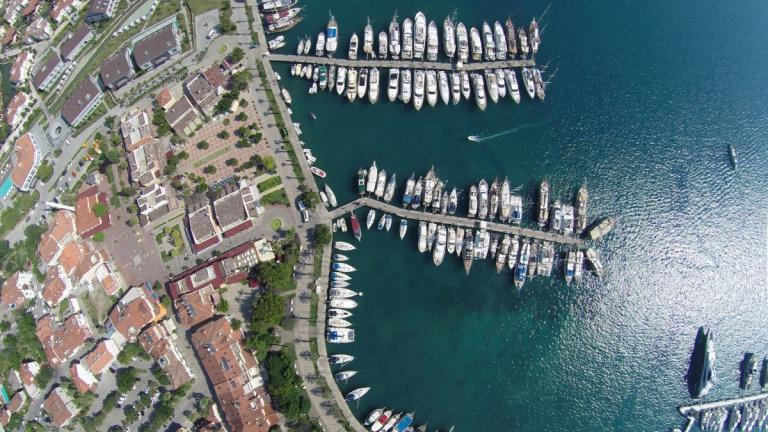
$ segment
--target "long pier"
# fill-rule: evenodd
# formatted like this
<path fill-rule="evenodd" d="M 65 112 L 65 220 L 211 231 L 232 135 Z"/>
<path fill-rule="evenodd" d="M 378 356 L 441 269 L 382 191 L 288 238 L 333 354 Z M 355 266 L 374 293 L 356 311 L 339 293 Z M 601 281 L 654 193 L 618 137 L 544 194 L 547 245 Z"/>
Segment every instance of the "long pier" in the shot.
<path fill-rule="evenodd" d="M 693 411 L 694 413 L 722 407 L 727 407 L 739 405 L 759 400 L 768 399 L 768 392 L 762 392 L 757 394 L 735 398 L 723 400 L 679 406 L 678 410 L 682 416 L 689 416 Z"/>
<path fill-rule="evenodd" d="M 511 234 L 533 239 L 567 245 L 580 245 L 582 240 L 576 237 L 525 228 L 519 226 L 475 219 L 416 210 L 410 210 L 367 197 L 362 197 L 329 212 L 329 216 L 333 219 L 344 216 L 353 210 L 362 207 L 370 207 L 403 218 L 438 223 L 438 224 L 459 226 L 469 228 L 478 228 L 483 221 L 487 224 L 486 229 L 490 231 Z M 366 215 L 362 215 L 363 220 Z"/>
<path fill-rule="evenodd" d="M 515 68 L 535 66 L 535 62 L 533 59 L 511 60 L 465 63 L 459 67 L 457 63 L 435 62 L 417 60 L 363 59 L 351 60 L 322 56 L 272 54 L 267 58 L 271 61 L 295 63 L 309 63 L 361 68 L 365 67 L 394 68 L 427 69 L 453 71 L 470 71 L 503 68 Z"/>

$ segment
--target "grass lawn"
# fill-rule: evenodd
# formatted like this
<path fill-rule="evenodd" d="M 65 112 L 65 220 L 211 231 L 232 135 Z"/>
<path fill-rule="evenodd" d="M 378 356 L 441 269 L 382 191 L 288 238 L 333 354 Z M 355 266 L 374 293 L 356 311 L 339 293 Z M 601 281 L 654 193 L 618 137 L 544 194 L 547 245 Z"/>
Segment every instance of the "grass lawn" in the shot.
<path fill-rule="evenodd" d="M 224 55 L 228 53 L 229 49 L 229 47 L 225 44 L 224 44 L 219 48 L 218 52 L 220 55 Z"/>
<path fill-rule="evenodd" d="M 275 176 L 265 180 L 261 182 L 257 185 L 258 190 L 262 193 L 275 187 L 282 183 L 280 176 Z"/>
<path fill-rule="evenodd" d="M 274 218 L 270 223 L 271 229 L 276 232 L 277 232 L 281 229 L 282 223 L 282 221 L 278 218 Z"/>
<path fill-rule="evenodd" d="M 212 10 L 221 8 L 226 2 L 226 0 L 186 0 L 191 10 L 194 15 L 199 15 Z"/>
<path fill-rule="evenodd" d="M 214 152 L 194 162 L 193 165 L 194 168 L 198 168 L 216 159 L 229 152 L 230 149 L 229 146 L 225 146 Z"/>
<path fill-rule="evenodd" d="M 145 26 L 147 28 L 169 17 L 174 14 L 180 12 L 180 6 L 178 0 L 162 0 L 157 7 Z"/>
<path fill-rule="evenodd" d="M 267 205 L 277 205 L 281 204 L 286 206 L 290 206 L 290 202 L 283 188 L 278 190 L 267 194 L 262 197 L 262 204 Z"/>
<path fill-rule="evenodd" d="M 12 204 L 0 213 L 0 235 L 4 236 L 4 235 L 12 230 L 15 226 L 21 222 L 31 209 L 37 202 L 39 198 L 39 193 L 37 190 L 33 190 L 33 192 L 21 193 L 17 195 Z"/>
<path fill-rule="evenodd" d="M 79 302 L 83 307 L 93 323 L 96 325 L 101 325 L 106 318 L 109 311 L 113 305 L 113 301 L 100 286 L 92 291 L 94 292 L 87 292 L 78 297 Z"/>

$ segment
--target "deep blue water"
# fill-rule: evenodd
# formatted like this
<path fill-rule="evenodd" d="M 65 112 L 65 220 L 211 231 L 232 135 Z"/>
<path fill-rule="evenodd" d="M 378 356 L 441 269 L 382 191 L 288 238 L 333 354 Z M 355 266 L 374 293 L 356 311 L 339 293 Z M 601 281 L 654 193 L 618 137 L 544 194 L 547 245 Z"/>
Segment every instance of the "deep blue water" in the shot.
<path fill-rule="evenodd" d="M 311 147 L 341 203 L 355 198 L 355 171 L 373 160 L 404 181 L 411 172 L 424 173 L 432 164 L 449 184 L 464 189 L 482 177 L 507 176 L 525 198 L 531 222 L 537 183 L 548 177 L 555 197 L 571 200 L 582 181 L 590 190 L 590 219 L 613 214 L 620 221 L 616 230 L 596 246 L 609 273 L 603 282 L 587 276 L 582 283 L 566 286 L 557 270 L 551 279 L 535 279 L 517 296 L 508 271 L 498 276 L 488 263 L 476 263 L 467 278 L 458 259 L 448 259 L 438 268 L 416 250 L 415 225 L 402 243 L 394 232 L 366 232 L 350 263 L 358 268 L 352 288 L 364 292 L 353 317 L 358 341 L 348 346 L 329 346 L 329 351 L 352 353 L 358 358 L 347 367 L 361 372 L 341 390 L 370 385 L 372 390 L 353 410 L 361 416 L 379 405 L 416 413 L 417 422 L 444 429 L 455 424 L 458 431 L 661 431 L 682 424 L 675 407 L 689 401 L 684 379 L 695 334 L 699 325 L 709 325 L 716 335 L 718 383 L 707 398 L 738 396 L 738 363 L 745 350 L 768 356 L 768 328 L 766 324 L 766 193 L 768 121 L 768 3 L 763 1 L 721 2 L 554 1 L 542 24 L 546 27 L 537 61 L 556 73 L 544 104 L 526 99 L 517 107 L 508 99 L 480 113 L 472 103 L 415 110 L 381 96 L 378 104 L 349 103 L 332 93 L 306 96 L 307 81 L 289 77 L 286 67 L 278 66 L 294 99 L 294 121 L 302 122 L 303 140 Z M 459 21 L 476 26 L 512 15 L 517 25 L 542 12 L 549 2 L 510 3 L 497 1 L 356 2 L 344 0 L 330 4 L 308 3 L 305 21 L 286 35 L 293 53 L 297 36 L 322 31 L 330 7 L 339 21 L 343 54 L 352 30 L 361 35 L 368 15 L 378 31 L 384 29 L 396 8 L 401 18 L 420 10 L 439 23 L 456 8 Z M 482 143 L 467 142 L 466 136 L 512 130 L 516 131 Z M 741 162 L 738 171 L 730 169 L 726 144 L 735 144 Z"/>

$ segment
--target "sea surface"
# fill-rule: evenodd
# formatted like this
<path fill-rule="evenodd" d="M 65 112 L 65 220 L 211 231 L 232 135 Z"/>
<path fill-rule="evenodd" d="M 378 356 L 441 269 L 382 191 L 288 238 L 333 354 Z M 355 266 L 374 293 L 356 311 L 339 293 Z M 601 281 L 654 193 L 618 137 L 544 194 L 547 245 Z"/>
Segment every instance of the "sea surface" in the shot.
<path fill-rule="evenodd" d="M 392 232 L 366 231 L 350 262 L 357 269 L 351 288 L 363 292 L 352 320 L 358 338 L 354 344 L 329 346 L 329 353 L 351 353 L 357 359 L 346 367 L 360 372 L 349 382 L 340 384 L 342 392 L 369 385 L 372 389 L 352 410 L 361 418 L 378 406 L 415 413 L 417 423 L 446 431 L 452 424 L 460 431 L 664 431 L 682 424 L 675 407 L 690 402 L 685 377 L 697 327 L 708 324 L 715 333 L 717 383 L 707 400 L 738 396 L 738 365 L 745 351 L 768 356 L 766 269 L 766 206 L 768 202 L 768 4 L 764 1 L 555 1 L 544 17 L 542 43 L 537 61 L 551 78 L 546 103 L 525 99 L 517 106 L 508 98 L 480 113 L 473 101 L 421 110 L 386 100 L 386 70 L 379 103 L 349 102 L 333 93 L 307 95 L 308 81 L 291 77 L 286 66 L 276 65 L 293 97 L 294 121 L 301 122 L 303 140 L 317 158 L 341 204 L 356 197 L 356 170 L 372 163 L 398 175 L 400 189 L 411 172 L 423 175 L 432 165 L 447 185 L 466 191 L 472 182 L 506 176 L 525 201 L 527 225 L 533 225 L 538 183 L 547 177 L 554 197 L 571 201 L 582 182 L 590 188 L 590 222 L 609 215 L 618 218 L 618 227 L 596 246 L 608 272 L 602 282 L 589 275 L 580 284 L 565 285 L 560 262 L 552 277 L 530 280 L 518 295 L 509 270 L 497 275 L 490 263 L 476 262 L 467 278 L 458 258 L 448 256 L 439 268 L 416 248 L 417 225 L 412 222 L 406 240 L 398 240 L 396 220 Z M 505 2 L 494 0 L 360 2 L 304 2 L 306 19 L 286 35 L 290 45 L 282 51 L 294 53 L 298 37 L 323 31 L 331 8 L 339 21 L 341 42 L 338 54 L 344 58 L 352 30 L 360 35 L 369 16 L 377 33 L 386 28 L 396 9 L 401 19 L 422 10 L 439 25 L 450 12 L 470 27 L 512 16 L 517 25 L 542 14 L 550 1 Z M 738 171 L 730 167 L 727 144 L 734 144 L 740 159 Z M 467 135 L 487 135 L 506 133 L 479 143 L 467 141 Z M 336 239 L 351 240 L 350 234 L 339 234 Z"/>

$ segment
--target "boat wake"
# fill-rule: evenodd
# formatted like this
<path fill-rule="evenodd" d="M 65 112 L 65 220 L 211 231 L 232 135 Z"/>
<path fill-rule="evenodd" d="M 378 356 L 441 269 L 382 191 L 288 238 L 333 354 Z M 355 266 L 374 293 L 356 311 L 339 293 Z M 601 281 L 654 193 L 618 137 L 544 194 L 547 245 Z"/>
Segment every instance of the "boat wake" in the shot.
<path fill-rule="evenodd" d="M 467 137 L 468 140 L 474 142 L 482 142 L 494 139 L 506 135 L 523 130 L 531 128 L 539 127 L 545 124 L 545 123 L 536 124 L 528 123 L 517 127 L 496 133 L 485 136 L 477 135 L 471 135 Z"/>

